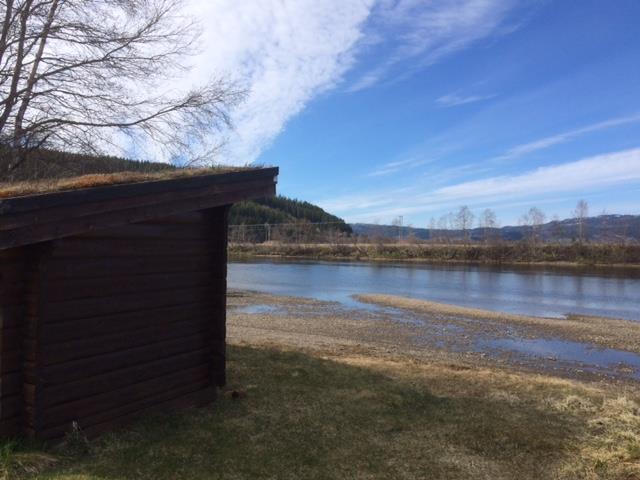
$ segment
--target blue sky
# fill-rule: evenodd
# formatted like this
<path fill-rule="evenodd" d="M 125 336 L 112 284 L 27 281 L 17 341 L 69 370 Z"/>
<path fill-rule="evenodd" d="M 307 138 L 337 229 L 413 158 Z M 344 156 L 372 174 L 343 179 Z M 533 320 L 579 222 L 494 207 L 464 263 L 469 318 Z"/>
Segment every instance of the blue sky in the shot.
<path fill-rule="evenodd" d="M 199 14 L 210 19 L 204 33 L 204 42 L 224 46 L 205 55 L 207 68 L 224 69 L 243 78 L 251 92 L 246 103 L 235 116 L 236 126 L 221 160 L 233 163 L 254 162 L 281 166 L 279 193 L 316 203 L 350 221 L 390 223 L 395 216 L 403 215 L 405 223 L 420 227 L 466 204 L 478 215 L 484 208 L 494 208 L 502 225 L 515 224 L 524 212 L 535 205 L 551 216 L 568 217 L 579 198 L 588 200 L 591 213 L 640 213 L 640 4 L 637 0 L 525 1 L 491 0 L 408 0 L 245 2 L 220 0 L 199 8 Z M 202 66 L 196 74 L 207 74 Z"/>

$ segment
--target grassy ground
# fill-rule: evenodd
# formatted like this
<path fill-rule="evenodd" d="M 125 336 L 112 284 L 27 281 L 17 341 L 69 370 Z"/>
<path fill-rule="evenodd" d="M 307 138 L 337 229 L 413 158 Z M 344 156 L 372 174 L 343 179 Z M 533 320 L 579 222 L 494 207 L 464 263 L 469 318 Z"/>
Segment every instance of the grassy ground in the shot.
<path fill-rule="evenodd" d="M 640 266 L 640 245 L 575 243 L 571 244 L 544 244 L 532 246 L 527 242 L 504 242 L 496 245 L 430 244 L 424 243 L 410 244 L 294 244 L 271 242 L 262 244 L 231 244 L 229 253 L 237 258 L 262 256 L 318 259 L 355 260 L 419 261 L 453 263 L 525 264 L 576 265 L 601 265 Z"/>
<path fill-rule="evenodd" d="M 234 399 L 227 393 L 212 407 L 179 414 L 145 418 L 127 429 L 86 444 L 77 438 L 61 449 L 45 451 L 38 448 L 7 444 L 0 451 L 0 462 L 6 479 L 29 475 L 44 479 L 247 479 L 251 478 L 306 479 L 374 478 L 495 479 L 640 479 L 640 413 L 637 395 L 629 391 L 625 393 L 539 375 L 507 373 L 503 371 L 450 364 L 382 359 L 350 353 L 324 355 L 320 352 L 287 351 L 277 347 L 237 345 L 229 349 L 229 387 L 246 391 L 246 397 Z"/>

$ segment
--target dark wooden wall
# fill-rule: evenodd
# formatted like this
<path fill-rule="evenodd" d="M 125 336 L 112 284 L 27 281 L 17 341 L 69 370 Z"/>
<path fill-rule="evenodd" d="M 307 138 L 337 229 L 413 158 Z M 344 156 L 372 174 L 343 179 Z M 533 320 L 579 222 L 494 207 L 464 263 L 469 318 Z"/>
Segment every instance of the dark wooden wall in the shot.
<path fill-rule="evenodd" d="M 38 254 L 33 256 L 24 290 L 14 297 L 25 299 L 22 360 L 23 432 L 42 439 L 57 438 L 69 430 L 75 420 L 89 437 L 148 410 L 205 404 L 215 397 L 215 386 L 224 385 L 225 376 L 226 238 L 228 207 L 218 207 L 210 210 L 103 230 L 57 240 L 38 246 Z"/>
<path fill-rule="evenodd" d="M 23 378 L 22 373 L 22 329 L 25 307 L 25 297 L 24 292 L 28 274 L 24 253 L 25 248 L 6 251 L 0 251 L 0 418 L 0 435 L 7 436 L 13 436 L 19 433 L 22 421 L 22 408 L 23 404 L 22 391 Z"/>

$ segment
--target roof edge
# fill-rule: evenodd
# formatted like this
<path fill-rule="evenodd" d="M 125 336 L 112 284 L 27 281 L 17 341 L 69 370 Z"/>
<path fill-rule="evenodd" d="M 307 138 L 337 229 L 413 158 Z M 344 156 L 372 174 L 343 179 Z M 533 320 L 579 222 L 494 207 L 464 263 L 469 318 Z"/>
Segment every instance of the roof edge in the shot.
<path fill-rule="evenodd" d="M 0 220 L 2 215 L 19 213 L 33 210 L 70 205 L 80 202 L 89 202 L 128 197 L 144 194 L 163 193 L 173 190 L 193 189 L 214 184 L 240 182 L 269 177 L 277 177 L 279 173 L 279 167 L 262 167 L 248 170 L 244 170 L 221 173 L 201 174 L 174 178 L 123 183 L 71 189 L 0 198 Z"/>
<path fill-rule="evenodd" d="M 245 200 L 275 195 L 279 168 L 272 167 L 252 170 L 165 180 L 114 185 L 12 198 L 0 201 L 0 250 L 7 249 L 79 234 L 105 228 L 146 221 L 178 214 L 204 210 Z"/>

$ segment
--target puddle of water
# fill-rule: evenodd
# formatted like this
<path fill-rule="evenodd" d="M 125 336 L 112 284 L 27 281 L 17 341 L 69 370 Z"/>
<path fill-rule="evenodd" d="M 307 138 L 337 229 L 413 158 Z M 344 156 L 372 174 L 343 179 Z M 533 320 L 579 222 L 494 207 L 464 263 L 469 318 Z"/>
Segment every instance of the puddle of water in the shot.
<path fill-rule="evenodd" d="M 640 355 L 630 352 L 612 349 L 599 348 L 582 343 L 553 339 L 480 339 L 475 342 L 475 349 L 483 352 L 499 350 L 516 352 L 525 356 L 547 359 L 551 358 L 561 361 L 585 364 L 606 369 L 613 369 L 624 366 L 633 368 L 632 378 L 640 379 Z"/>
<path fill-rule="evenodd" d="M 395 322 L 414 325 L 424 325 L 425 321 L 421 316 L 412 314 L 411 312 L 398 308 L 369 303 L 361 302 L 350 296 L 350 303 L 346 305 L 344 301 L 339 305 L 350 310 L 363 311 L 384 317 L 388 317 Z"/>
<path fill-rule="evenodd" d="M 262 304 L 255 304 L 237 308 L 234 311 L 238 313 L 251 314 L 276 314 L 282 312 L 282 308 L 276 305 Z"/>

